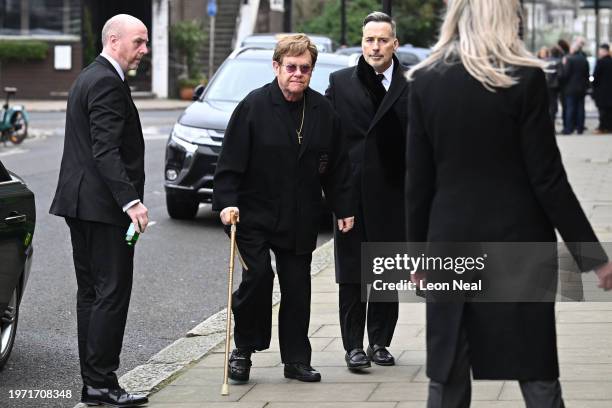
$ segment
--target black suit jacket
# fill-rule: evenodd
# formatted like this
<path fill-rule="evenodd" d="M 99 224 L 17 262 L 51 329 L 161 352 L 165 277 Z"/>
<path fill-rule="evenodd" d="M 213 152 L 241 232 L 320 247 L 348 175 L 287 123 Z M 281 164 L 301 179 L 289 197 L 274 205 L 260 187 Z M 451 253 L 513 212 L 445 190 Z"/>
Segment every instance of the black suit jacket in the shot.
<path fill-rule="evenodd" d="M 405 236 L 404 221 L 404 184 L 406 133 L 408 122 L 408 101 L 409 87 L 405 77 L 406 70 L 394 56 L 394 69 L 391 84 L 379 107 L 371 96 L 364 71 L 373 69 L 361 57 L 359 65 L 334 72 L 330 76 L 330 84 L 326 94 L 341 118 L 343 135 L 348 148 L 352 171 L 353 199 L 358 208 L 355 228 L 347 234 L 336 233 L 336 278 L 339 283 L 360 283 L 360 253 L 354 249 L 360 247 L 361 242 L 403 242 Z"/>
<path fill-rule="evenodd" d="M 612 108 L 612 56 L 608 56 L 598 60 L 594 72 L 594 78 L 593 87 L 594 89 L 593 96 L 598 107 L 603 108 Z"/>
<path fill-rule="evenodd" d="M 51 206 L 50 213 L 60 216 L 124 226 L 129 225 L 130 219 L 122 210 L 123 206 L 136 199 L 143 200 L 145 176 L 144 171 L 144 140 L 137 110 L 132 100 L 128 86 L 122 80 L 111 63 L 102 56 L 98 56 L 95 61 L 81 72 L 69 92 L 67 108 L 64 147 L 56 193 Z"/>
<path fill-rule="evenodd" d="M 512 74 L 519 78 L 519 83 L 511 88 L 488 91 L 466 71 L 461 63 L 417 72 L 411 90 L 406 182 L 407 226 L 408 242 L 556 242 L 555 228 L 567 243 L 598 242 L 596 237 L 568 181 L 556 142 L 555 133 L 548 111 L 547 87 L 543 71 L 535 68 L 521 68 Z M 554 307 L 553 303 L 472 303 L 465 306 L 461 304 L 427 302 L 427 372 L 432 379 L 445 383 L 453 361 L 461 324 L 467 329 L 474 378 L 483 379 L 551 380 L 558 377 Z M 586 271 L 605 262 L 607 257 L 596 243 L 590 256 L 583 256 L 572 244 L 570 248 L 582 271 Z M 551 272 L 556 283 L 556 264 L 533 275 L 534 281 Z"/>
<path fill-rule="evenodd" d="M 584 54 L 580 53 L 576 53 L 567 57 L 567 60 L 562 69 L 562 77 L 563 91 L 565 95 L 574 96 L 584 96 L 588 90 L 589 84 L 589 64 Z"/>
<path fill-rule="evenodd" d="M 308 253 L 315 249 L 322 204 L 321 187 L 337 218 L 352 217 L 353 211 L 350 201 L 350 183 L 348 158 L 341 142 L 340 121 L 327 100 L 320 94 L 309 88 L 305 91 L 306 103 L 302 145 L 298 144 L 295 124 L 276 80 L 273 82 L 251 92 L 234 110 L 226 131 L 214 178 L 213 210 L 219 211 L 226 207 L 237 206 L 240 210 L 240 228 L 255 229 L 266 235 L 274 245 L 284 248 L 294 249 L 299 253 Z"/>

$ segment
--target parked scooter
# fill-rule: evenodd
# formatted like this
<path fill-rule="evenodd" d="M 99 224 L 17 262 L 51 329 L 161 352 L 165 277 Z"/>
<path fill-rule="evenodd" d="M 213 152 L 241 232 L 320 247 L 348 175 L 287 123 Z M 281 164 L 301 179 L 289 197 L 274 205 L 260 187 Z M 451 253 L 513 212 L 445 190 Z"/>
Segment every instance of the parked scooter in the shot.
<path fill-rule="evenodd" d="M 0 142 L 3 142 L 5 146 L 7 141 L 10 141 L 14 144 L 20 144 L 27 137 L 28 129 L 28 116 L 24 106 L 18 105 L 9 106 L 10 96 L 15 94 L 17 92 L 17 88 L 11 87 L 5 87 L 4 91 L 6 94 L 6 101 L 0 112 Z"/>

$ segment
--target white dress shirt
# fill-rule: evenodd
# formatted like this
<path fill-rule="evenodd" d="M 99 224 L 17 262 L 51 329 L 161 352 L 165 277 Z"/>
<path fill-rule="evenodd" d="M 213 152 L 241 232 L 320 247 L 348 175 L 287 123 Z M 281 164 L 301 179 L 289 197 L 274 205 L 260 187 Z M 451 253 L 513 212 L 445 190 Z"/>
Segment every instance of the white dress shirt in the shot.
<path fill-rule="evenodd" d="M 393 75 L 394 61 L 392 60 L 390 66 L 383 72 L 384 78 L 381 82 L 384 87 L 386 91 L 388 91 L 391 84 L 392 76 Z M 379 73 L 375 71 L 376 74 L 380 74 Z"/>

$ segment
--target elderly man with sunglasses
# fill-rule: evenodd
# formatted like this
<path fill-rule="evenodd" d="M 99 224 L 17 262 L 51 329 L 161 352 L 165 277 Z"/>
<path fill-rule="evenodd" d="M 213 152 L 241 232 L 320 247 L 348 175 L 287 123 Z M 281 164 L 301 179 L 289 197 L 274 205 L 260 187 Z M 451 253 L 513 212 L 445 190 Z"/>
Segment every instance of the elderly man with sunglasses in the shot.
<path fill-rule="evenodd" d="M 347 232 L 352 228 L 354 220 L 350 196 L 350 169 L 347 155 L 341 144 L 340 120 L 325 97 L 308 87 L 317 57 L 317 49 L 307 36 L 299 34 L 283 37 L 275 48 L 272 64 L 276 77 L 271 83 L 253 91 L 236 107 L 227 128 L 214 179 L 213 210 L 219 211 L 223 224 L 229 225 L 231 212 L 239 214 L 237 247 L 248 270 L 243 270 L 241 284 L 233 294 L 234 338 L 236 347 L 229 358 L 229 377 L 235 381 L 246 382 L 249 378 L 252 352 L 269 349 L 271 339 L 273 272 L 271 264 L 271 251 L 274 255 L 281 293 L 279 316 L 279 342 L 285 377 L 310 382 L 321 381 L 320 373 L 311 367 L 311 348 L 308 336 L 310 313 L 310 267 L 317 236 L 322 204 L 321 188 L 334 212 L 340 231 Z"/>

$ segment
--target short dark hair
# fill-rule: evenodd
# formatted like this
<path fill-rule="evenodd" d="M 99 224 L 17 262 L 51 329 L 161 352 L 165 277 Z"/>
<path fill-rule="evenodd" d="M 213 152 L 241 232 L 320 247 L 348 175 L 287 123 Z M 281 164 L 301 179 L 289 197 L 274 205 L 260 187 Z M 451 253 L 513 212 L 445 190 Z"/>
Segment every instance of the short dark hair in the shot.
<path fill-rule="evenodd" d="M 362 29 L 370 22 L 384 22 L 390 24 L 392 28 L 392 32 L 394 37 L 396 37 L 396 24 L 394 20 L 387 14 L 383 12 L 376 11 L 367 15 L 363 22 Z"/>
<path fill-rule="evenodd" d="M 610 47 L 608 43 L 603 43 L 598 47 L 601 49 L 605 49 L 607 51 L 611 50 L 610 49 Z"/>

